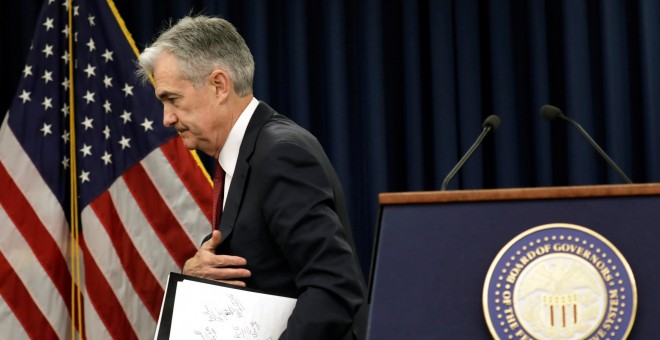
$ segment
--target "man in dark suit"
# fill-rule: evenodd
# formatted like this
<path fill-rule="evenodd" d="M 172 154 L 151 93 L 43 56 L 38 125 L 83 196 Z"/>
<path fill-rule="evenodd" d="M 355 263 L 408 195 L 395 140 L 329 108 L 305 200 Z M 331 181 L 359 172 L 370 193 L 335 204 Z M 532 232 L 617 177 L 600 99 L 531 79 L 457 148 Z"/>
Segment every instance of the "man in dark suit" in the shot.
<path fill-rule="evenodd" d="M 342 189 L 334 170 L 317 140 L 308 132 L 252 96 L 254 62 L 247 45 L 232 25 L 223 19 L 200 16 L 181 20 L 162 34 L 140 56 L 141 74 L 144 79 L 153 74 L 156 95 L 164 105 L 164 124 L 175 128 L 180 134 L 186 147 L 202 151 L 216 158 L 220 172 L 226 172 L 219 179 L 218 189 L 216 228 L 203 243 L 196 255 L 185 263 L 183 273 L 248 287 L 269 293 L 298 298 L 281 339 L 351 339 L 353 318 L 364 301 L 365 287 L 355 252 Z"/>

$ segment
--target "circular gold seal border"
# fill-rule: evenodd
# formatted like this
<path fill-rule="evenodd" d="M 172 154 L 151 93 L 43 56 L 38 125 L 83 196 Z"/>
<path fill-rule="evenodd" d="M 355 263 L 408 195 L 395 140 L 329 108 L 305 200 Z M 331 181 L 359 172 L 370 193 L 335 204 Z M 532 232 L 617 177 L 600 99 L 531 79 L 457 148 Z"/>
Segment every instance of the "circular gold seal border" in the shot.
<path fill-rule="evenodd" d="M 631 288 L 632 302 L 631 313 L 627 327 L 623 335 L 623 339 L 627 338 L 635 321 L 637 308 L 637 289 L 635 279 L 631 269 L 627 261 L 618 249 L 607 239 L 598 233 L 586 227 L 568 223 L 552 223 L 533 227 L 519 234 L 508 242 L 498 253 L 490 266 L 484 283 L 482 295 L 482 305 L 484 314 L 490 333 L 496 339 L 500 338 L 491 318 L 491 314 L 489 310 L 489 290 L 493 275 L 501 260 L 511 248 L 530 235 L 550 229 L 571 229 L 586 234 L 603 243 L 616 257 L 623 267 L 628 279 Z"/>

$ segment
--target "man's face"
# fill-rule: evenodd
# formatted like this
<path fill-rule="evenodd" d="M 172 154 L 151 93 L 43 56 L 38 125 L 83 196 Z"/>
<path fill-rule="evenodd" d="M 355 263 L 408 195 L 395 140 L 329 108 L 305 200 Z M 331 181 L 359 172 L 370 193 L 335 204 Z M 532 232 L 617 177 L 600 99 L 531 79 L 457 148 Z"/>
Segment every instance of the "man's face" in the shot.
<path fill-rule="evenodd" d="M 232 120 L 226 108 L 226 96 L 214 83 L 211 76 L 199 87 L 194 87 L 192 82 L 182 75 L 177 60 L 171 53 L 163 52 L 154 65 L 155 94 L 163 104 L 163 124 L 167 127 L 174 127 L 182 138 L 185 147 L 189 149 L 197 149 L 209 155 L 217 158 L 225 142 L 231 128 Z"/>

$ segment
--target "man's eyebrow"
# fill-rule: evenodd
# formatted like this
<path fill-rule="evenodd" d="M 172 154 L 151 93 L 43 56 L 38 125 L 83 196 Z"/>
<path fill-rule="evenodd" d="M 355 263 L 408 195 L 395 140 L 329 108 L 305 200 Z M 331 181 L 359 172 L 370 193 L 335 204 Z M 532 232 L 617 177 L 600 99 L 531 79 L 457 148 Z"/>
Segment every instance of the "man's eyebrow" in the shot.
<path fill-rule="evenodd" d="M 175 93 L 165 90 L 156 94 L 157 98 L 162 101 L 169 97 L 169 96 L 174 94 Z"/>

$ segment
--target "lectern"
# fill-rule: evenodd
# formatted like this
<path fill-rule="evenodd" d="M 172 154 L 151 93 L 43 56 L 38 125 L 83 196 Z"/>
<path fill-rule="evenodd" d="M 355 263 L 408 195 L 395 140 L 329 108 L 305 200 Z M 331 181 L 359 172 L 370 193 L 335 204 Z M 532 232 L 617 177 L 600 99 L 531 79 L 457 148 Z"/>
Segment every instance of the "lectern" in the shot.
<path fill-rule="evenodd" d="M 638 299 L 629 339 L 645 339 L 658 338 L 660 310 L 660 184 L 590 186 L 431 192 L 386 193 L 379 195 L 380 209 L 378 227 L 376 233 L 369 291 L 370 310 L 366 339 L 492 339 L 484 314 L 482 293 L 489 268 L 500 251 L 515 237 L 534 227 L 555 223 L 564 223 L 582 226 L 600 234 L 615 246 L 630 266 Z M 509 338 L 518 338 L 512 334 Z"/>

